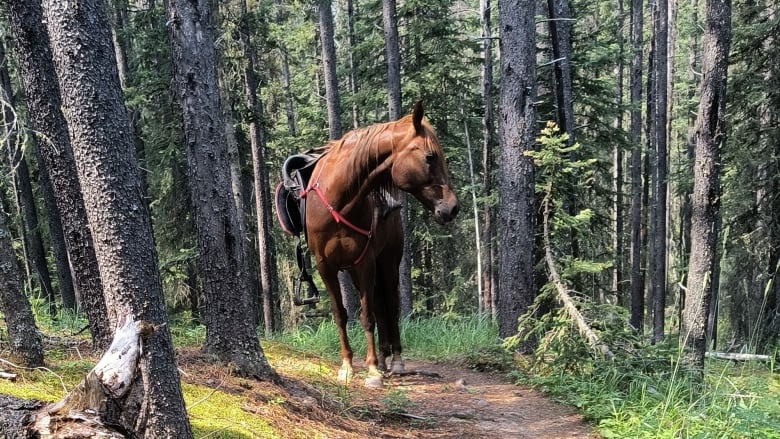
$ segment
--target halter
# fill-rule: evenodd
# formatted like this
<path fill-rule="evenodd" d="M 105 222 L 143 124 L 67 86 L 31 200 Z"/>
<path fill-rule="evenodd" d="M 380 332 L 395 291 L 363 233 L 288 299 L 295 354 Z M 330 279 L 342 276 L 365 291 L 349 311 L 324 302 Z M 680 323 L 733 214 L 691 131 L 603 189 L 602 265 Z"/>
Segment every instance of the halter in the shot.
<path fill-rule="evenodd" d="M 373 234 L 372 230 L 366 230 L 355 225 L 338 212 L 327 200 L 321 189 L 319 181 L 324 167 L 324 162 L 323 165 L 320 169 L 314 183 L 310 183 L 308 187 L 300 193 L 300 198 L 305 198 L 310 191 L 314 191 L 331 215 L 336 223 L 342 224 L 357 233 L 361 234 L 367 238 L 365 246 L 359 257 L 354 261 L 353 265 L 357 265 L 362 261 L 366 254 Z M 372 221 L 372 228 L 373 230 L 373 219 Z"/>

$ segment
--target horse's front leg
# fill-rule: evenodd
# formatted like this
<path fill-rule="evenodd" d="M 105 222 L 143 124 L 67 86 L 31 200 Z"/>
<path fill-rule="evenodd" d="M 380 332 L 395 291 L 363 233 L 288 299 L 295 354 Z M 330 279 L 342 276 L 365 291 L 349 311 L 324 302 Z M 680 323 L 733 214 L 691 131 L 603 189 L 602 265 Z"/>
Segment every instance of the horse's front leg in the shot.
<path fill-rule="evenodd" d="M 365 381 L 366 387 L 377 388 L 383 388 L 382 372 L 378 368 L 374 335 L 375 325 L 373 314 L 374 304 L 373 305 L 374 295 L 375 271 L 372 264 L 366 264 L 359 270 L 352 270 L 351 274 L 360 293 L 361 311 L 360 318 L 366 341 L 366 358 L 365 362 L 368 370 L 368 375 Z"/>
<path fill-rule="evenodd" d="M 343 304 L 340 284 L 338 280 L 338 270 L 332 270 L 327 267 L 318 264 L 318 269 L 328 292 L 331 304 L 332 311 L 336 325 L 339 338 L 340 348 L 340 355 L 342 363 L 338 373 L 338 379 L 346 383 L 352 378 L 353 372 L 352 360 L 353 358 L 353 352 L 348 339 L 347 328 L 347 312 Z"/>

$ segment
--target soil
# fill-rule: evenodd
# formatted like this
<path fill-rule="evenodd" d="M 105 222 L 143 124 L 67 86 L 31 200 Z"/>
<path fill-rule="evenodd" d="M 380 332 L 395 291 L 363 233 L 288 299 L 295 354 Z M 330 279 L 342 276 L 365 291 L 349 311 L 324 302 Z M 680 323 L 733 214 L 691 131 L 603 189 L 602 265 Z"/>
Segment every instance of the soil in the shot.
<path fill-rule="evenodd" d="M 337 365 L 316 360 L 321 378 L 303 377 L 296 365 L 300 359 L 291 358 L 279 364 L 272 364 L 283 379 L 279 384 L 229 378 L 226 383 L 224 370 L 207 363 L 196 349 L 180 351 L 178 358 L 184 381 L 214 387 L 218 382 L 221 390 L 245 394 L 256 403 L 242 409 L 263 416 L 283 437 L 298 438 L 502 438 L 599 438 L 574 409 L 552 402 L 533 389 L 514 385 L 504 375 L 480 372 L 449 364 L 406 360 L 406 370 L 413 375 L 385 377 L 383 389 L 367 389 L 359 376 L 345 387 L 335 383 Z M 269 399 L 284 400 L 283 404 L 268 404 Z M 362 364 L 356 361 L 356 372 L 363 370 Z"/>

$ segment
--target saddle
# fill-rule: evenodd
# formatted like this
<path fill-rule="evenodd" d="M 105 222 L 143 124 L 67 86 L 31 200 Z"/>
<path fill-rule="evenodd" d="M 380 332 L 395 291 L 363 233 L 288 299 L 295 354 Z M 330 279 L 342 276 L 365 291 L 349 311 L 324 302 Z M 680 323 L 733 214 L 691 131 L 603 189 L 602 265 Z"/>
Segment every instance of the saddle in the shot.
<path fill-rule="evenodd" d="M 307 186 L 315 165 L 321 154 L 307 154 L 295 154 L 287 158 L 282 167 L 282 180 L 276 188 L 275 199 L 278 219 L 284 232 L 291 236 L 298 236 L 305 231 L 305 199 L 301 195 Z"/>
<path fill-rule="evenodd" d="M 316 163 L 323 154 L 317 150 L 313 150 L 306 153 L 292 155 L 285 160 L 281 170 L 282 180 L 277 186 L 275 192 L 275 202 L 277 217 L 283 231 L 287 234 L 296 238 L 296 253 L 299 270 L 299 275 L 294 287 L 293 301 L 296 306 L 313 305 L 319 302 L 319 293 L 310 274 L 311 266 L 309 259 L 308 249 L 305 244 L 306 231 L 305 226 L 305 199 L 302 195 L 307 187 Z M 301 291 L 305 283 L 307 290 L 306 297 L 301 297 Z M 300 234 L 304 235 L 302 240 Z"/>

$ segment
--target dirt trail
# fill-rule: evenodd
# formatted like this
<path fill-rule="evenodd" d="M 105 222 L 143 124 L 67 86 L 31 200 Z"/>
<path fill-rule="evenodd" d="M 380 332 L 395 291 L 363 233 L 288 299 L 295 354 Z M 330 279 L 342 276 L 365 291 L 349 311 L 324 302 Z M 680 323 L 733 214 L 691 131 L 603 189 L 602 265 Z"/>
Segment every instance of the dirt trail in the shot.
<path fill-rule="evenodd" d="M 440 378 L 423 375 L 414 375 L 390 378 L 386 383 L 385 392 L 395 389 L 403 391 L 412 403 L 407 414 L 432 421 L 433 427 L 418 431 L 408 431 L 408 437 L 433 438 L 597 438 L 590 427 L 584 423 L 575 410 L 552 402 L 533 389 L 518 387 L 499 375 L 472 371 L 449 365 L 409 361 L 406 365 L 407 370 L 431 372 L 437 374 Z"/>
<path fill-rule="evenodd" d="M 362 362 L 355 361 L 357 377 L 345 388 L 335 380 L 337 365 L 311 357 L 305 359 L 292 355 L 277 357 L 278 361 L 273 365 L 283 380 L 282 385 L 225 376 L 224 370 L 209 363 L 197 349 L 183 349 L 178 352 L 180 369 L 186 371 L 185 381 L 219 389 L 226 392 L 245 395 L 249 401 L 243 410 L 260 416 L 284 438 L 327 439 L 402 438 L 440 439 L 447 438 L 545 439 L 598 438 L 590 426 L 584 423 L 574 409 L 554 403 L 533 389 L 516 386 L 501 374 L 484 373 L 449 364 L 414 361 L 406 361 L 406 372 L 415 371 L 419 374 L 386 378 L 383 389 L 371 389 L 364 387 L 361 373 L 365 372 Z M 315 364 L 318 371 L 316 376 L 301 374 L 301 366 Z M 268 404 L 272 400 L 283 400 L 284 404 Z"/>

